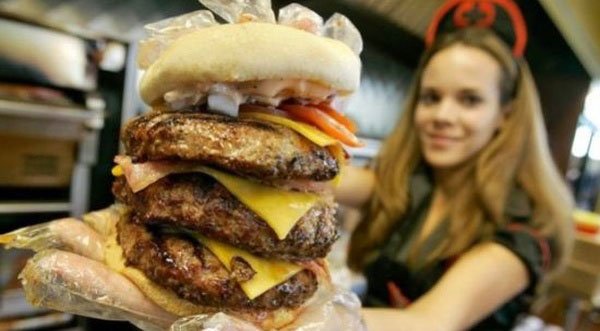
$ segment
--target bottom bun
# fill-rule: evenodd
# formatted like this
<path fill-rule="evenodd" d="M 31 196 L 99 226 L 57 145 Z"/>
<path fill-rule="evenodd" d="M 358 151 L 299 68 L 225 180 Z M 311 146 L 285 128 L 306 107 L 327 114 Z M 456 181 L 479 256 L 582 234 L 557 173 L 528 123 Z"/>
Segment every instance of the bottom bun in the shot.
<path fill-rule="evenodd" d="M 289 324 L 296 319 L 303 309 L 302 305 L 296 309 L 282 308 L 270 311 L 258 310 L 245 310 L 219 309 L 212 307 L 199 305 L 179 297 L 174 292 L 155 283 L 151 280 L 140 270 L 126 265 L 122 249 L 116 239 L 116 229 L 112 230 L 110 235 L 106 238 L 105 249 L 105 262 L 108 267 L 122 274 L 134 283 L 148 298 L 167 311 L 181 317 L 202 314 L 210 314 L 218 312 L 223 312 L 252 323 L 264 329 L 277 329 Z"/>

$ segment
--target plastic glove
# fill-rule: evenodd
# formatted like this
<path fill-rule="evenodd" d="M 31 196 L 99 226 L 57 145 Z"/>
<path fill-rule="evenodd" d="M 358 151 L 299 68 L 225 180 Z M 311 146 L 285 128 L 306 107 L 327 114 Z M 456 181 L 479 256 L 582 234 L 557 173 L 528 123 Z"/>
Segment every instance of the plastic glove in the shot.
<path fill-rule="evenodd" d="M 111 320 L 126 320 L 144 330 L 227 330 L 254 331 L 259 329 L 252 324 L 229 315 L 222 313 L 180 317 L 167 312 L 146 297 L 129 279 L 107 267 L 103 262 L 105 239 L 110 233 L 117 221 L 126 210 L 122 205 L 114 205 L 106 209 L 86 214 L 83 222 L 73 219 L 64 219 L 24 228 L 0 236 L 0 243 L 10 247 L 31 249 L 38 252 L 27 264 L 20 276 L 28 300 L 34 305 L 90 317 Z M 319 291 L 304 305 L 304 310 L 294 322 L 281 330 L 312 330 L 366 330 L 360 315 L 360 303 L 355 294 L 327 284 L 321 284 Z"/>

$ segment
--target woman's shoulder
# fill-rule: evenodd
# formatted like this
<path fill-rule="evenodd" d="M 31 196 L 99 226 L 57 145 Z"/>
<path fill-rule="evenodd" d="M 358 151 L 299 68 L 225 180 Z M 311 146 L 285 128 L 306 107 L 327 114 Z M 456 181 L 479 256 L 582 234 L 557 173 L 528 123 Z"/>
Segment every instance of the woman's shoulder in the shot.
<path fill-rule="evenodd" d="M 531 198 L 522 188 L 515 186 L 509 193 L 505 209 L 506 224 L 498 228 L 493 235 L 493 241 L 507 248 L 515 254 L 525 265 L 529 273 L 530 283 L 527 292 L 533 293 L 535 286 L 543 275 L 548 272 L 552 263 L 553 255 L 553 244 L 552 239 L 542 234 L 533 224 L 533 204 Z"/>
<path fill-rule="evenodd" d="M 532 218 L 533 212 L 533 207 L 531 197 L 518 185 L 516 183 L 508 193 L 504 210 L 505 217 L 514 221 L 521 222 L 521 223 L 526 222 Z"/>

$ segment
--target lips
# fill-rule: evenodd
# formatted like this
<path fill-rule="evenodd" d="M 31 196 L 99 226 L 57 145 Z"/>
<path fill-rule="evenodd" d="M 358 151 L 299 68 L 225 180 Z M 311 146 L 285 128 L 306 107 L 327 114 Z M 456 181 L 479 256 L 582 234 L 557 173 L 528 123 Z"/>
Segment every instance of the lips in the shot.
<path fill-rule="evenodd" d="M 447 148 L 449 147 L 458 140 L 458 138 L 446 135 L 440 134 L 427 134 L 426 132 L 425 136 L 425 140 L 428 144 L 429 145 L 434 148 Z"/>

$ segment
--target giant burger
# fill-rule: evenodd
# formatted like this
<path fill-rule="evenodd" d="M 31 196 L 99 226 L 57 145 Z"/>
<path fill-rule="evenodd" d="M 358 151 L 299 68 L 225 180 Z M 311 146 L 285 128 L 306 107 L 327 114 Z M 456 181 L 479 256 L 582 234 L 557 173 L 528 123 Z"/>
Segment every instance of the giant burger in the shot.
<path fill-rule="evenodd" d="M 110 267 L 126 275 L 151 299 L 166 310 L 180 316 L 221 311 L 251 321 L 264 328 L 278 328 L 292 321 L 327 277 L 327 267 L 323 260 L 338 236 L 332 192 L 346 158 L 343 146 L 359 146 L 353 123 L 335 109 L 337 98 L 348 96 L 359 86 L 360 59 L 345 43 L 292 27 L 270 23 L 246 22 L 206 27 L 179 37 L 147 69 L 140 85 L 141 97 L 153 110 L 128 122 L 121 133 L 126 153 L 115 158 L 113 193 L 127 207 L 109 243 L 107 262 Z"/>

